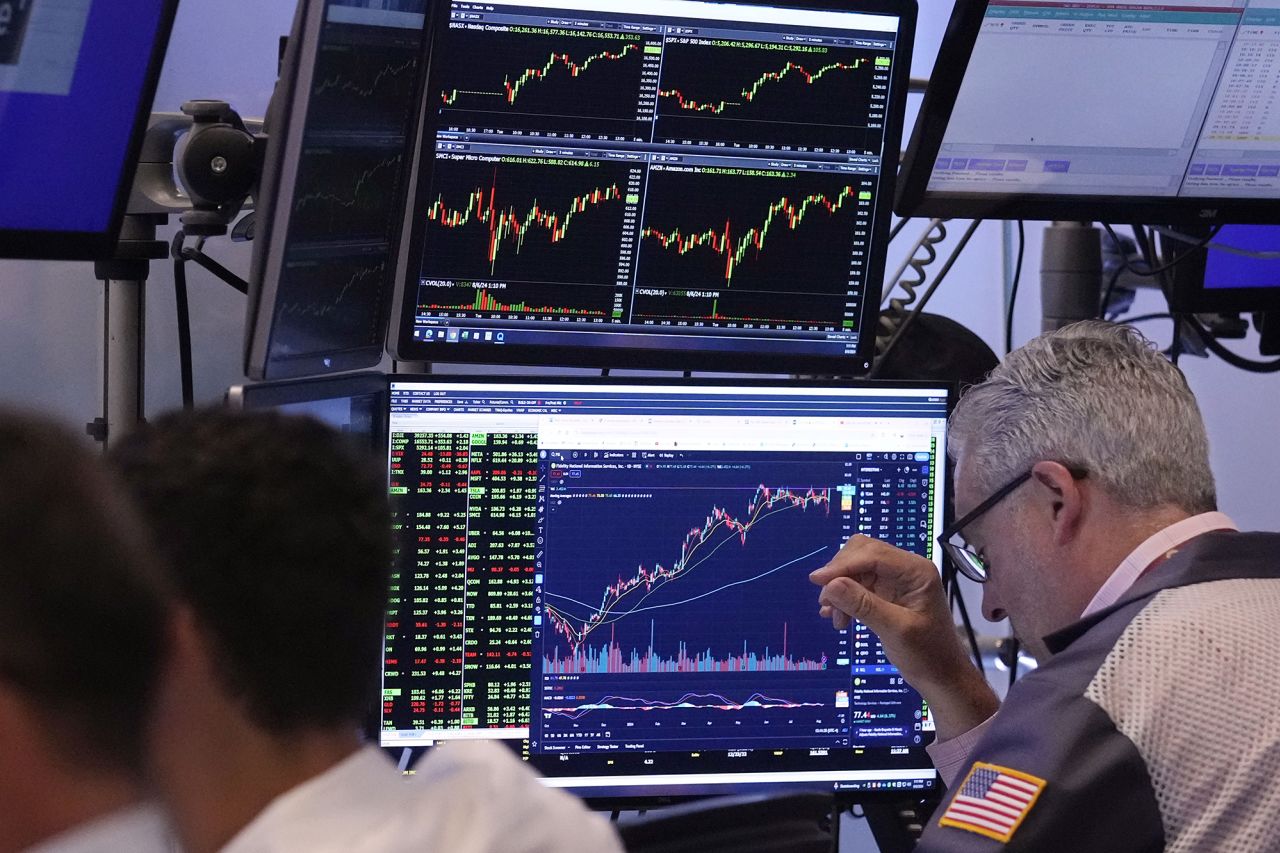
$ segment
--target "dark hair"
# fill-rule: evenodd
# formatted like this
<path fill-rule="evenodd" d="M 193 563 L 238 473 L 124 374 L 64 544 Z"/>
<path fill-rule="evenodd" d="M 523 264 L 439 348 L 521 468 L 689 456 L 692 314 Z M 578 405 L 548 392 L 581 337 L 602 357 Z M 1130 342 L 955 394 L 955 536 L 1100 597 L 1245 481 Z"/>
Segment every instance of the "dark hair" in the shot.
<path fill-rule="evenodd" d="M 109 453 L 152 525 L 163 556 L 168 559 L 175 595 L 190 607 L 211 639 L 222 688 L 244 701 L 254 722 L 275 733 L 358 722 L 375 697 L 390 570 L 391 539 L 385 480 L 376 475 L 372 457 L 357 455 L 341 435 L 315 420 L 267 412 L 246 413 L 210 409 L 166 416 L 135 432 Z"/>
<path fill-rule="evenodd" d="M 61 755 L 81 765 L 136 773 L 141 768 L 144 730 L 164 651 L 164 596 L 146 530 L 118 484 L 78 438 L 50 420 L 0 410 L 0 681 L 30 698 L 41 710 L 42 718 Z"/>

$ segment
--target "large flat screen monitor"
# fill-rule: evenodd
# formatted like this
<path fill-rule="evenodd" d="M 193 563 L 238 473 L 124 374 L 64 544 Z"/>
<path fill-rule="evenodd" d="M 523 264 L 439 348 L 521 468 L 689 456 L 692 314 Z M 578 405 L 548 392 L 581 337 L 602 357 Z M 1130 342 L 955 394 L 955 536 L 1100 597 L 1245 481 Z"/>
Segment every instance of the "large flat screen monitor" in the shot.
<path fill-rule="evenodd" d="M 374 366 L 383 358 L 395 266 L 419 95 L 426 0 L 300 0 L 267 125 L 268 140 L 251 269 L 245 349 L 245 374 L 256 379 L 322 374 Z"/>
<path fill-rule="evenodd" d="M 110 257 L 115 248 L 178 0 L 131 0 L 122 3 L 99 0 L 0 0 L 0 257 L 47 259 L 94 259 Z"/>
<path fill-rule="evenodd" d="M 393 349 L 405 359 L 786 372 L 851 373 L 868 367 L 878 304 L 915 16 L 915 0 L 786 0 L 732 3 L 697 0 L 499 0 L 485 3 L 435 0 L 417 186 Z"/>
<path fill-rule="evenodd" d="M 467 380 L 390 377 L 388 468 L 397 544 L 383 674 L 382 746 L 413 747 L 470 738 L 503 738 L 524 752 L 549 783 L 593 799 L 643 801 L 703 795 L 792 790 L 847 792 L 922 790 L 934 785 L 935 773 L 923 748 L 934 730 L 927 708 L 886 659 L 876 638 L 860 625 L 839 633 L 820 614 L 808 573 L 826 563 L 850 535 L 863 532 L 939 561 L 934 538 L 943 526 L 948 388 L 914 384 Z"/>
<path fill-rule="evenodd" d="M 1000 218 L 1073 219 L 1153 223 L 1280 222 L 1280 68 L 1274 59 L 1280 47 L 1280 6 L 1270 0 L 1224 0 L 1220 2 L 1021 2 L 1017 0 L 959 0 L 941 49 L 905 163 L 896 209 L 903 214 Z"/>

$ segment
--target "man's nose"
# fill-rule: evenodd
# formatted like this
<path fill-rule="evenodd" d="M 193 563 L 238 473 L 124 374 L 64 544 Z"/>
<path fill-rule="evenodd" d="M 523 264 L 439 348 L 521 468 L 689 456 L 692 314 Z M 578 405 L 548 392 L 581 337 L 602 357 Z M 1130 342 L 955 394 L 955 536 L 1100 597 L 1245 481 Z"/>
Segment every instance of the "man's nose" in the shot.
<path fill-rule="evenodd" d="M 1004 620 L 1007 615 L 992 584 L 988 582 L 982 586 L 982 612 L 987 621 L 996 622 Z"/>

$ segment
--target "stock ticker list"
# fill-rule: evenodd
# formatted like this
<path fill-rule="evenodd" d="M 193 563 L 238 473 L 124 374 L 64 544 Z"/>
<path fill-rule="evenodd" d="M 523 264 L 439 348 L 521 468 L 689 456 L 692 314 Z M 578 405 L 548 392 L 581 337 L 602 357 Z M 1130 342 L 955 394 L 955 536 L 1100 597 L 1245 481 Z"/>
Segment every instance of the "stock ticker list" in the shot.
<path fill-rule="evenodd" d="M 879 454 L 859 465 L 854 496 L 858 511 L 857 531 L 924 557 L 933 556 L 932 536 L 935 480 L 932 469 L 936 455 L 936 439 L 934 451 L 928 454 Z M 850 626 L 852 675 L 851 694 L 851 721 L 854 732 L 865 740 L 909 734 L 915 742 L 921 742 L 924 733 L 933 729 L 927 709 L 893 666 L 888 664 L 881 641 L 862 622 L 854 621 Z M 904 717 L 904 709 L 909 709 L 910 718 Z"/>
<path fill-rule="evenodd" d="M 532 634 L 528 614 L 532 592 L 535 548 L 536 435 L 521 433 L 454 433 L 398 432 L 392 434 L 390 483 L 396 547 L 385 644 L 383 730 L 398 732 L 528 728 Z"/>

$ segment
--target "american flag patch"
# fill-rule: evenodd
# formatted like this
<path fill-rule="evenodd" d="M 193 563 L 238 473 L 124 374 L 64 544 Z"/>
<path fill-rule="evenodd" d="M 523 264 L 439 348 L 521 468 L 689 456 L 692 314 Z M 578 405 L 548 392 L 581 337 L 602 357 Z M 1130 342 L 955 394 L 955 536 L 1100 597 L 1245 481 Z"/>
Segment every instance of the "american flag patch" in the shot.
<path fill-rule="evenodd" d="M 1008 842 L 1035 802 L 1046 784 L 1045 780 L 1009 768 L 976 761 L 970 772 L 939 821 L 940 826 L 949 826 L 983 835 L 1002 842 Z"/>

